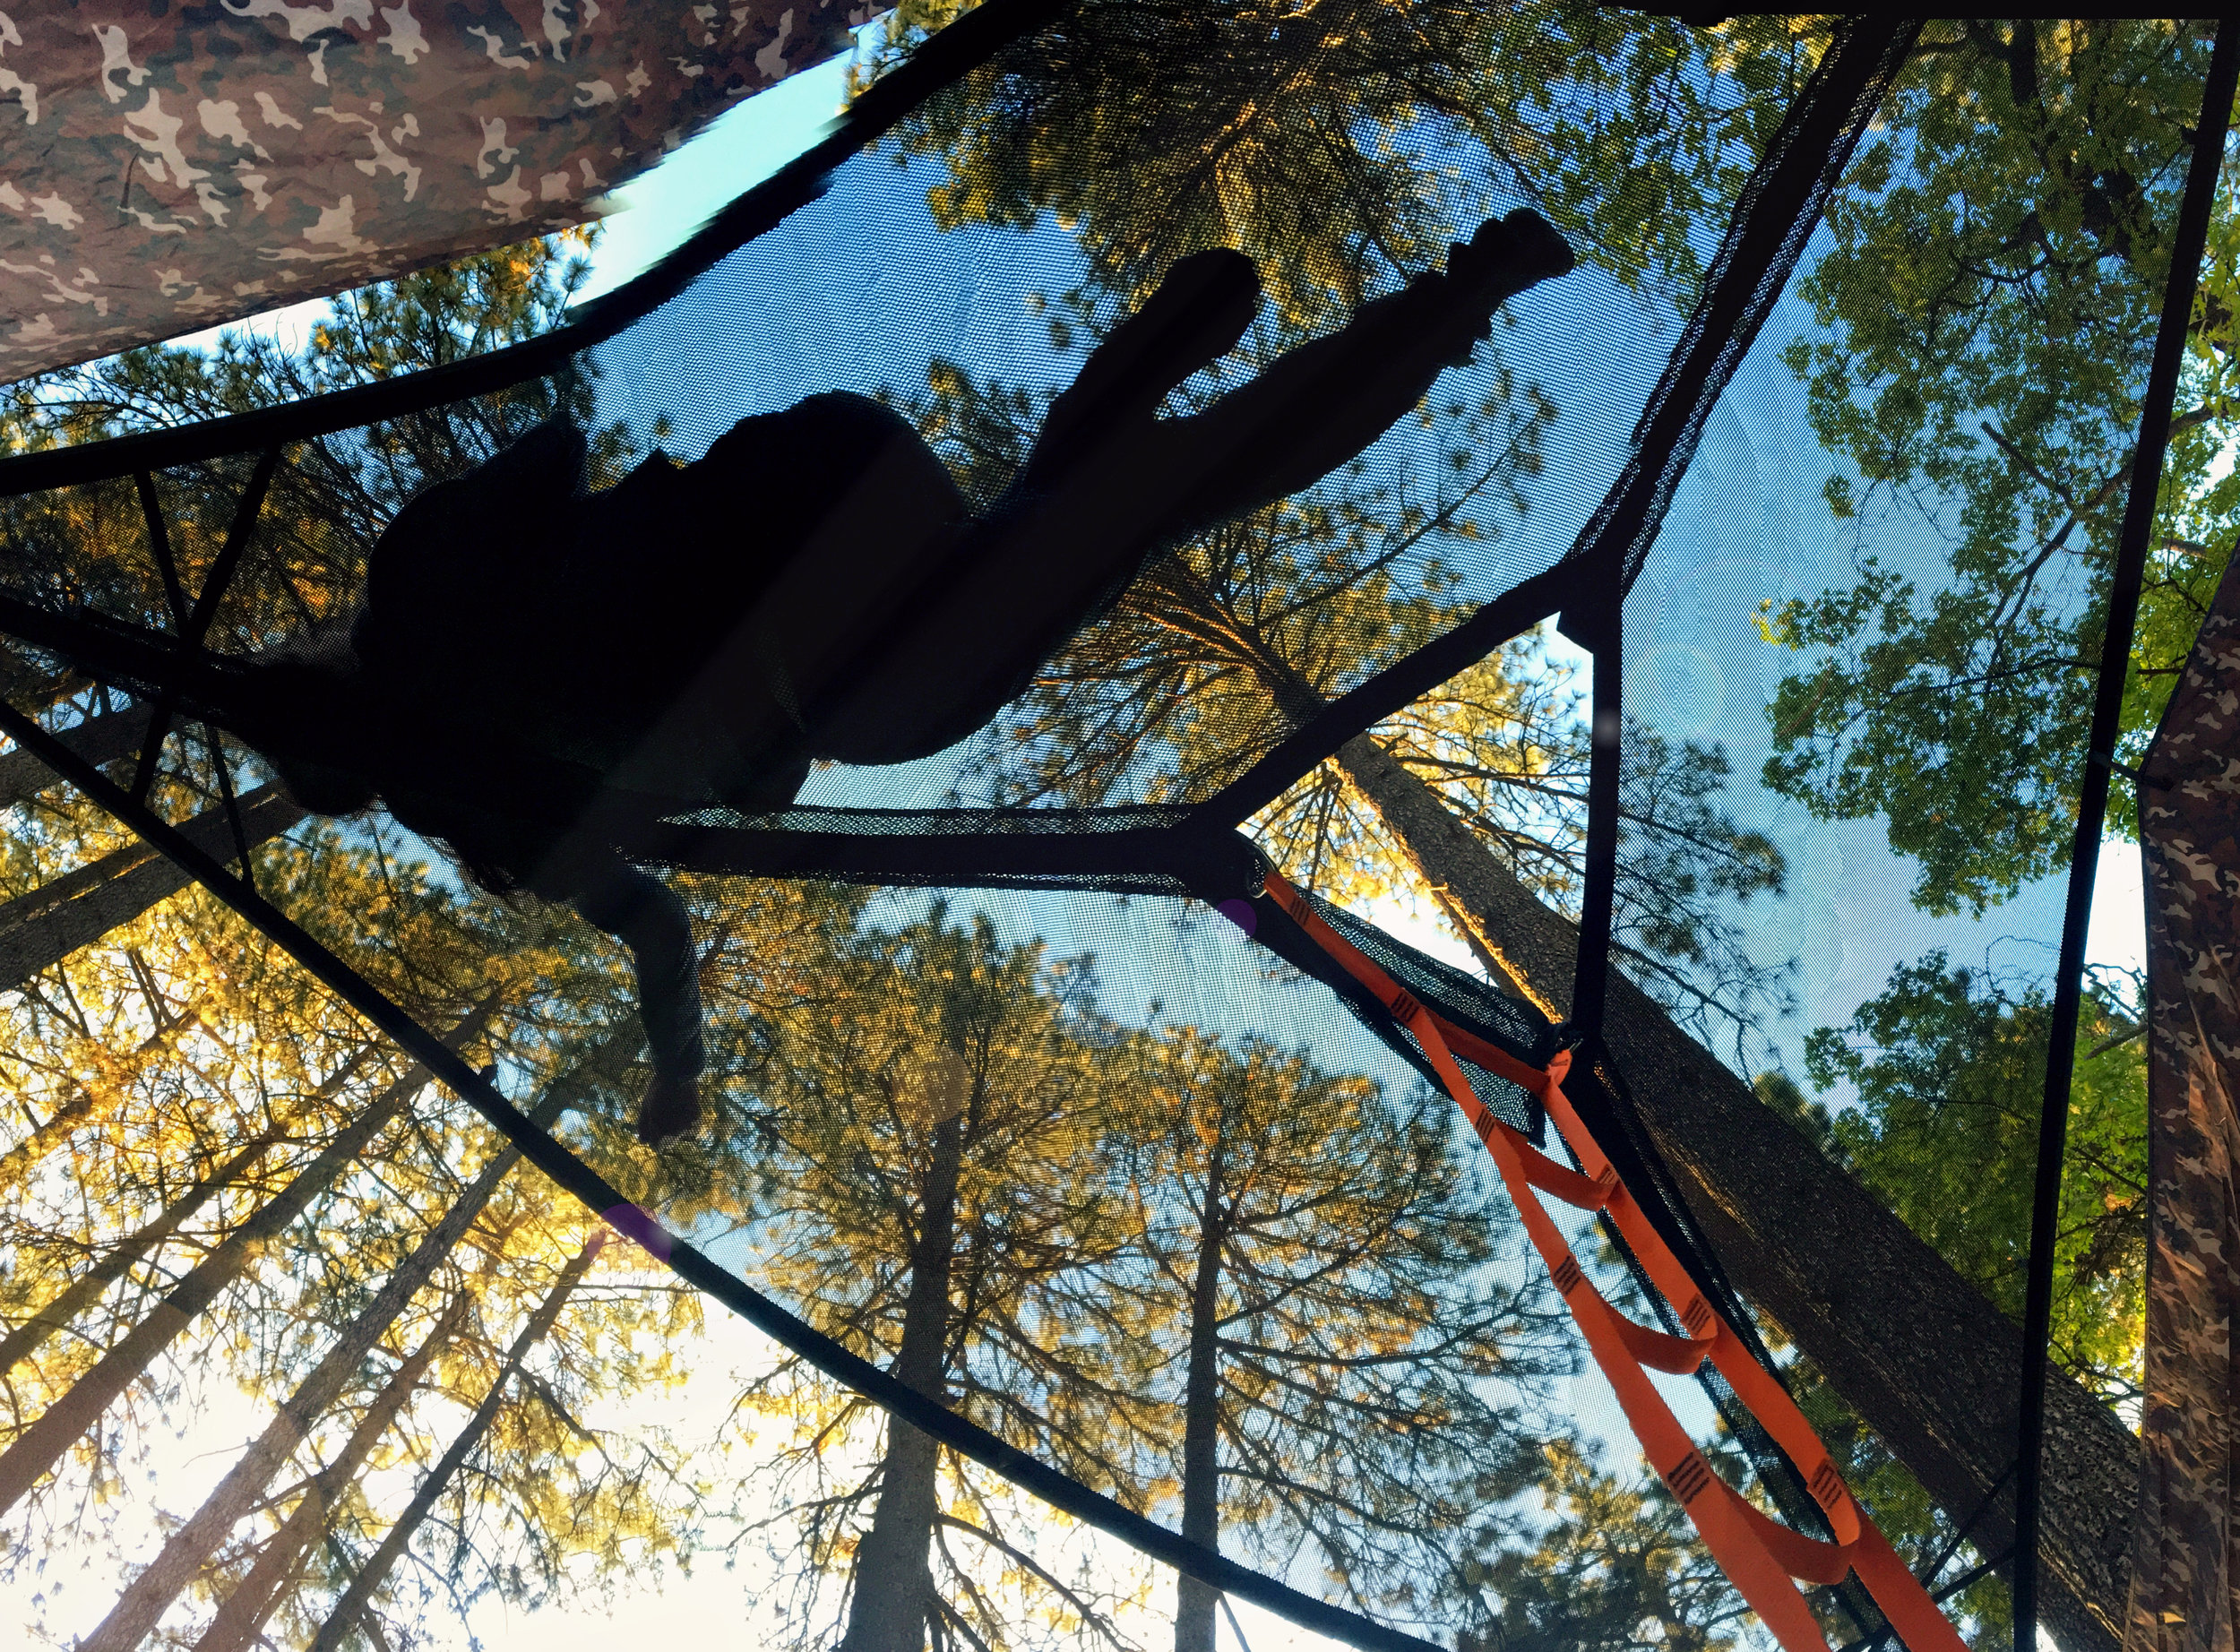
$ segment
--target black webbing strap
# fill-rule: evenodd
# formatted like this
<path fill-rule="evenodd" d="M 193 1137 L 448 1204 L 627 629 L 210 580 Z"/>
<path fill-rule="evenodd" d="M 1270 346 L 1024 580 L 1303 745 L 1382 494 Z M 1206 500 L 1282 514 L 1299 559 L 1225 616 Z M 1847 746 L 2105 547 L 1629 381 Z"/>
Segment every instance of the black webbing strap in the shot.
<path fill-rule="evenodd" d="M 416 1019 L 295 923 L 19 710 L 0 701 L 0 728 L 176 864 L 403 1049 L 474 1109 L 529 1160 L 590 1210 L 636 1240 L 681 1278 L 733 1311 L 801 1359 L 920 1432 L 1003 1476 L 1038 1499 L 1185 1575 L 1365 1652 L 1443 1652 L 1435 1645 L 1304 1594 L 1186 1538 L 1064 1474 L 944 1407 L 855 1354 L 668 1231 L 521 1111 Z"/>
<path fill-rule="evenodd" d="M 2050 1024 L 2038 1135 L 2022 1330 L 2024 1360 L 2020 1408 L 2012 1594 L 2017 1652 L 2035 1652 L 2039 1594 L 2038 1552 L 2055 1243 L 2076 1038 L 2098 857 L 2109 790 L 2109 763 L 2118 733 L 2146 559 L 2153 536 L 2163 463 L 2240 69 L 2235 28 L 2227 22 L 2218 28 L 2171 250 L 2172 259 L 2140 421 L 2138 443 L 2109 594 L 2106 624 L 2080 795 Z"/>

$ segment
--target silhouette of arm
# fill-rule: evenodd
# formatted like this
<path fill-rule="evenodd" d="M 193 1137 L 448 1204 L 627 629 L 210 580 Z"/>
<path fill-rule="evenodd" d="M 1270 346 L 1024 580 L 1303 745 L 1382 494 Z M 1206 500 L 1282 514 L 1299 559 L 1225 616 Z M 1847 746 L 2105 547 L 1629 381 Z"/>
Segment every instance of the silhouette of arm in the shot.
<path fill-rule="evenodd" d="M 586 920 L 625 942 L 632 953 L 653 1079 L 641 1104 L 639 1135 L 656 1142 L 689 1126 L 699 1116 L 697 1081 L 706 1064 L 697 959 L 686 912 L 677 896 L 658 879 L 610 856 L 578 884 L 571 903 Z"/>

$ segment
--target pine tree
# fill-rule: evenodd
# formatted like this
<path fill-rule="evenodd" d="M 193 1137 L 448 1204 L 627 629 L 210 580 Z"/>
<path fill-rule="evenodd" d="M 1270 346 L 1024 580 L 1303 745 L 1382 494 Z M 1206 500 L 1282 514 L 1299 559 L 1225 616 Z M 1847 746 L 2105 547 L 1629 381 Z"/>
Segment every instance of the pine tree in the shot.
<path fill-rule="evenodd" d="M 430 1080 L 417 1066 L 391 1085 L 278 1193 L 218 1246 L 69 1389 L 0 1452 L 0 1513 L 11 1510 L 47 1475 L 76 1441 L 97 1423 L 102 1413 L 196 1317 L 260 1255 L 265 1243 L 285 1230 L 380 1131 L 397 1117 Z M 487 999 L 445 1037 L 457 1048 L 477 1036 L 496 1004 Z"/>
<path fill-rule="evenodd" d="M 1524 1421 L 1546 1377 L 1571 1366 L 1558 1308 L 1512 1255 L 1499 1256 L 1495 1212 L 1456 1147 L 1449 1103 L 1425 1091 L 1400 1104 L 1364 1078 L 1336 1075 L 1253 1040 L 1235 1048 L 1186 1028 L 1162 1038 L 1148 1101 L 1168 1125 L 1138 1165 L 1136 1229 L 1152 1273 L 1145 1285 L 1181 1347 L 1177 1444 L 1182 1532 L 1197 1542 L 1280 1565 L 1304 1544 L 1348 1605 L 1437 1629 L 1448 1618 L 1460 1541 L 1484 1507 L 1504 1501 L 1538 1471 L 1538 1439 Z M 1176 1652 L 1210 1652 L 1215 1642 L 1215 1591 L 1186 1578 L 1178 1581 Z"/>

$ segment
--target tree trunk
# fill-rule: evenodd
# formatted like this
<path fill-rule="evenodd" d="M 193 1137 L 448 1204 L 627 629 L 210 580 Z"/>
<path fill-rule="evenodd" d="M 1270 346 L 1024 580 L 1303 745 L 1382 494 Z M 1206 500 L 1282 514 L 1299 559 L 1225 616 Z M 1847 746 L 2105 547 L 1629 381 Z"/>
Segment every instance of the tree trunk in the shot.
<path fill-rule="evenodd" d="M 879 1499 L 871 1530 L 857 1553 L 849 1619 L 840 1652 L 924 1652 L 928 1618 L 937 1610 L 928 1557 L 938 1508 L 937 1448 L 933 1439 L 891 1416 Z M 946 1400 L 944 1376 L 957 1194 L 962 1152 L 963 1116 L 952 1115 L 937 1125 L 930 1162 L 921 1185 L 921 1230 L 910 1257 L 911 1280 L 894 1374 L 910 1388 L 935 1401 Z"/>
<path fill-rule="evenodd" d="M 1692 1211 L 1742 1290 L 1789 1335 L 1928 1492 L 1986 1554 L 2002 1554 L 2014 1537 L 2011 1490 L 1982 1506 L 2016 1458 L 2023 1353 L 2019 1329 L 1848 1174 L 1836 1166 L 1619 971 L 1610 973 L 1604 1037 L 1630 1089 L 1640 1123 L 1676 1176 Z M 1337 758 L 1348 779 L 1371 804 L 1482 959 L 1554 1018 L 1568 1008 L 1577 933 L 1497 863 L 1427 786 L 1366 734 L 1346 743 Z M 2137 1496 L 2138 1444 L 2114 1415 L 2058 1371 L 2048 1382 L 2047 1479 L 2041 1548 L 2047 1578 L 2046 1623 L 2069 1652 L 2113 1652 L 2125 1597 L 2130 1527 Z"/>
<path fill-rule="evenodd" d="M 480 1442 L 498 1414 L 507 1386 L 530 1350 L 549 1333 L 563 1308 L 602 1248 L 606 1235 L 602 1230 L 573 1260 L 515 1339 L 478 1409 L 414 1493 L 412 1500 L 334 1606 L 308 1652 L 339 1652 L 454 1476 Z"/>
<path fill-rule="evenodd" d="M 224 1164 L 191 1185 L 153 1220 L 118 1242 L 88 1271 L 0 1339 L 0 1375 L 12 1370 L 100 1297 L 107 1288 L 170 1237 L 211 1198 L 242 1176 L 276 1143 L 281 1131 L 276 1124 L 240 1149 Z"/>
<path fill-rule="evenodd" d="M 0 906 L 0 990 L 16 986 L 118 926 L 132 921 L 192 882 L 188 874 L 146 843 L 135 841 Z M 253 848 L 287 830 L 304 817 L 305 811 L 272 786 L 256 787 L 238 800 L 243 831 Z M 204 811 L 180 829 L 198 848 L 223 860 L 237 851 L 230 822 L 222 807 Z"/>
<path fill-rule="evenodd" d="M 50 1116 L 0 1157 L 0 1193 L 11 1192 L 82 1125 L 92 1118 L 108 1116 L 125 1103 L 129 1093 L 125 1080 L 131 1069 L 144 1066 L 151 1057 L 168 1053 L 200 1020 L 200 1009 L 191 1007 L 166 1020 L 134 1048 L 128 1062 L 103 1054 L 97 1045 L 90 1053 L 101 1068 L 93 1075 L 77 1080 L 75 1092 Z"/>
<path fill-rule="evenodd" d="M 417 1066 L 389 1088 L 278 1193 L 224 1240 L 110 1350 L 0 1453 L 0 1517 L 14 1507 L 147 1367 L 261 1252 L 266 1242 L 284 1231 L 372 1138 L 399 1114 L 427 1081 L 426 1071 Z M 496 1005 L 494 994 L 474 1008 L 444 1038 L 455 1049 L 478 1032 Z"/>
<path fill-rule="evenodd" d="M 96 1301 L 114 1283 L 168 1239 L 212 1197 L 244 1176 L 280 1138 L 285 1125 L 277 1122 L 245 1146 L 223 1165 L 193 1184 L 159 1217 L 113 1246 L 94 1267 L 0 1340 L 0 1376 L 4 1376 Z M 372 1053 L 370 1045 L 317 1087 L 314 1099 L 331 1098 Z"/>
<path fill-rule="evenodd" d="M 329 1515 L 340 1495 L 353 1483 L 372 1451 L 416 1391 L 429 1366 L 461 1329 L 473 1299 L 462 1289 L 439 1323 L 412 1355 L 401 1364 L 368 1407 L 335 1459 L 312 1476 L 294 1508 L 263 1548 L 250 1570 L 228 1594 L 193 1652 L 241 1652 L 257 1638 L 287 1585 L 293 1580 L 311 1547 L 325 1532 Z"/>
<path fill-rule="evenodd" d="M 453 1248 L 520 1157 L 519 1149 L 509 1145 L 499 1153 L 418 1244 L 333 1345 L 187 1522 L 170 1536 L 153 1562 L 129 1585 L 103 1622 L 80 1642 L 76 1652 L 134 1652 L 178 1596 L 203 1569 L 233 1527 L 256 1506 L 267 1485 L 333 1405 L 365 1359 Z M 545 1124 L 558 1109 L 560 1097 L 553 1091 L 531 1116 Z"/>
<path fill-rule="evenodd" d="M 1192 1295 L 1185 1390 L 1182 1536 L 1210 1549 L 1218 1549 L 1220 1488 L 1218 1455 L 1219 1413 L 1219 1296 L 1227 1229 L 1222 1214 L 1222 1144 L 1217 1140 L 1210 1157 Z M 1215 1652 L 1218 1591 L 1196 1579 L 1180 1576 L 1174 1642 L 1175 1652 Z"/>
<path fill-rule="evenodd" d="M 127 710 L 92 717 L 56 734 L 56 738 L 75 754 L 99 768 L 136 754 L 143 743 L 150 718 L 150 707 L 138 705 Z M 58 777 L 30 752 L 20 749 L 0 755 L 0 809 L 13 807 L 62 782 Z"/>
<path fill-rule="evenodd" d="M 67 1099 L 27 1135 L 0 1156 L 0 1195 L 10 1192 L 23 1181 L 82 1123 L 90 1116 L 100 1093 L 93 1086 L 80 1082 Z M 26 1101 L 24 1110 L 30 1110 Z"/>

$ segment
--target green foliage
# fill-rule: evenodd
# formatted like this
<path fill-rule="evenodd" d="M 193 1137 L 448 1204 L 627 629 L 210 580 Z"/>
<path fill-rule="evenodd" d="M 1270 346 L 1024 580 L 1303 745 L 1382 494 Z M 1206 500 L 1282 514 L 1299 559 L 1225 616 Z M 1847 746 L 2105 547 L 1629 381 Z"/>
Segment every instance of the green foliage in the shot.
<path fill-rule="evenodd" d="M 1129 1232 L 1112 1177 L 1104 1097 L 1133 1071 L 1134 1048 L 1098 1011 L 1089 959 L 1048 958 L 1039 943 L 1006 944 L 985 916 L 959 925 L 939 903 L 893 930 L 857 927 L 819 957 L 803 958 L 788 994 L 762 1000 L 768 1060 L 755 1088 L 762 1194 L 754 1220 L 759 1273 L 823 1329 L 1004 1436 L 1133 1501 L 1154 1478 L 1138 1460 L 1151 1378 L 1130 1305 L 1099 1286 Z M 874 1450 L 881 1414 L 789 1362 L 747 1390 L 741 1406 L 778 1438 L 750 1496 L 790 1579 L 786 1613 L 805 1633 L 833 1611 L 825 1581 L 847 1578 L 884 1498 L 938 1500 L 941 1527 L 909 1562 L 987 1646 L 1012 1645 L 1026 1625 L 989 1598 L 1017 1604 L 1002 1574 L 1038 1544 L 1003 1488 L 947 1455 L 918 1457 L 893 1440 Z M 889 1575 L 855 1587 L 900 1590 L 908 1579 Z M 1044 1596 L 1077 1622 L 1084 1608 Z"/>
<path fill-rule="evenodd" d="M 1570 1364 L 1556 1314 L 1538 1286 L 1506 1286 L 1484 1196 L 1453 1153 L 1444 1103 L 1425 1095 L 1395 1108 L 1376 1085 L 1249 1039 L 1236 1045 L 1194 1028 L 1131 1031 L 1098 1011 L 1091 963 L 1003 941 L 985 916 L 959 924 L 941 904 L 891 930 L 863 925 L 801 973 L 792 1002 L 765 1001 L 768 1061 L 758 1083 L 761 1269 L 820 1325 L 1007 1438 L 1148 1510 L 1190 1495 L 1185 1441 L 1191 1360 L 1210 1359 L 1222 1541 L 1273 1559 L 1306 1542 L 1343 1588 L 1381 1610 L 1431 1618 L 1450 1604 L 1453 1537 L 1486 1502 L 1503 1500 L 1531 1477 L 1538 1384 Z M 751 1493 L 793 1579 L 788 1615 L 805 1631 L 833 1611 L 825 1580 L 854 1575 L 884 1500 L 909 1495 L 912 1460 L 863 1403 L 787 1364 L 742 1403 L 780 1443 Z M 1030 1601 L 1070 1630 L 1113 1621 L 1125 1581 L 1037 1579 L 1050 1550 L 1020 1501 L 944 1452 L 938 1460 L 939 1513 L 924 1555 L 940 1598 L 989 1646 L 1032 1644 Z M 951 1052 L 963 1080 L 952 1093 L 939 1077 Z"/>
<path fill-rule="evenodd" d="M 1822 1093 L 1853 1091 L 1857 1105 L 1831 1108 L 1777 1071 L 1759 1075 L 1757 1093 L 1859 1179 L 2012 1319 L 2021 1318 L 2050 1011 L 2045 992 L 1951 965 L 1944 952 L 1899 968 L 1845 1029 L 1819 1028 L 1806 1040 L 1806 1076 Z M 2081 1011 L 2055 1247 L 2052 1356 L 2062 1368 L 2129 1417 L 2139 1399 L 2144 1326 L 2146 1056 L 2138 1037 L 2138 982 L 2095 971 Z M 2011 1605 L 2005 1586 L 1963 1543 L 1951 1513 L 1939 1510 L 1844 1401 L 1829 1373 L 1805 1359 L 1791 1372 L 1800 1404 L 1848 1483 L 1919 1573 L 1943 1556 L 1938 1576 L 1979 1644 L 1998 1645 L 2009 1632 Z"/>
<path fill-rule="evenodd" d="M 1254 1038 L 1228 1044 L 1190 1028 L 1158 1039 L 1143 1097 L 1150 1122 L 1131 1175 L 1141 1274 L 1120 1280 L 1167 1344 L 1189 1350 L 1180 1403 L 1159 1419 L 1191 1506 L 1187 1443 L 1193 1420 L 1214 1440 L 1218 1485 L 1199 1488 L 1219 1514 L 1222 1546 L 1277 1570 L 1303 1544 L 1354 1599 L 1383 1614 L 1436 1625 L 1450 1613 L 1457 1542 L 1467 1529 L 1503 1525 L 1480 1517 L 1538 1478 L 1538 1399 L 1548 1379 L 1574 1368 L 1569 1323 L 1529 1260 L 1503 1245 L 1502 1196 L 1470 1173 L 1476 1147 L 1452 1129 L 1452 1105 L 1426 1088 L 1400 1103 L 1366 1078 L 1331 1072 Z M 1213 1381 L 1193 1382 L 1199 1358 L 1211 1362 Z"/>
<path fill-rule="evenodd" d="M 1545 1447 L 1546 1471 L 1539 1499 L 1550 1520 L 1531 1546 L 1496 1548 L 1464 1564 L 1462 1582 L 1486 1597 L 1487 1625 L 1459 1640 L 1463 1652 L 1710 1652 L 1736 1646 L 1745 1613 L 1725 1578 L 1698 1541 L 1684 1512 L 1653 1477 L 1633 1484 L 1599 1469 L 1590 1454 L 1566 1441 Z"/>
<path fill-rule="evenodd" d="M 1840 1164 L 1848 1164 L 1846 1151 L 1837 1132 L 1831 1110 L 1822 1102 L 1808 1099 L 1792 1078 L 1777 1069 L 1757 1073 L 1752 1083 L 1753 1091 L 1761 1103 L 1790 1122 L 1826 1156 Z"/>
<path fill-rule="evenodd" d="M 2003 1311 L 2020 1319 L 2050 1009 L 2042 989 L 2012 987 L 1934 953 L 1895 971 L 1883 993 L 1862 1005 L 1848 1029 L 1819 1029 L 1807 1040 L 1806 1072 L 1822 1091 L 1844 1083 L 1857 1089 L 1859 1106 L 1834 1113 L 1831 1130 L 1843 1162 Z M 2110 1400 L 2137 1398 L 2144 1313 L 2146 1065 L 2133 1002 L 2101 976 L 2083 1005 L 2056 1243 L 2053 1355 L 2066 1371 Z"/>
<path fill-rule="evenodd" d="M 2035 22 L 1934 24 L 1826 218 L 1832 247 L 1798 284 L 1825 335 L 1791 344 L 1786 361 L 1806 383 L 1813 429 L 1838 463 L 1826 496 L 1859 537 L 1857 584 L 1766 610 L 1764 634 L 1808 658 L 1774 695 L 1766 783 L 1830 820 L 1885 816 L 1891 847 L 1919 864 L 1914 899 L 1930 912 L 1979 911 L 2061 864 L 2069 848 L 2117 532 L 2210 45 L 2204 26 L 2151 21 Z M 2123 750 L 2142 748 L 2226 559 L 2239 500 L 2219 459 L 2230 439 L 2235 185 L 2226 179 L 2189 349 L 2125 710 Z M 2120 795 L 2115 829 L 2132 830 Z"/>
<path fill-rule="evenodd" d="M 938 224 L 1030 225 L 1047 213 L 1076 233 L 1099 290 L 1139 297 L 1178 256 L 1206 246 L 1232 246 L 1255 258 L 1287 322 L 1308 324 L 1343 313 L 1393 279 L 1436 262 L 1448 241 L 1504 201 L 1535 205 L 1592 262 L 1684 312 L 1702 276 L 1701 225 L 1719 220 L 1826 39 L 1819 20 L 1734 18 L 1715 30 L 1561 0 L 1490 7 L 1460 0 L 1344 0 L 1302 8 L 1289 0 L 1090 0 L 930 105 L 902 128 L 903 152 L 935 157 L 948 171 L 928 197 Z M 899 10 L 888 39 L 896 49 L 965 7 L 938 0 Z"/>

